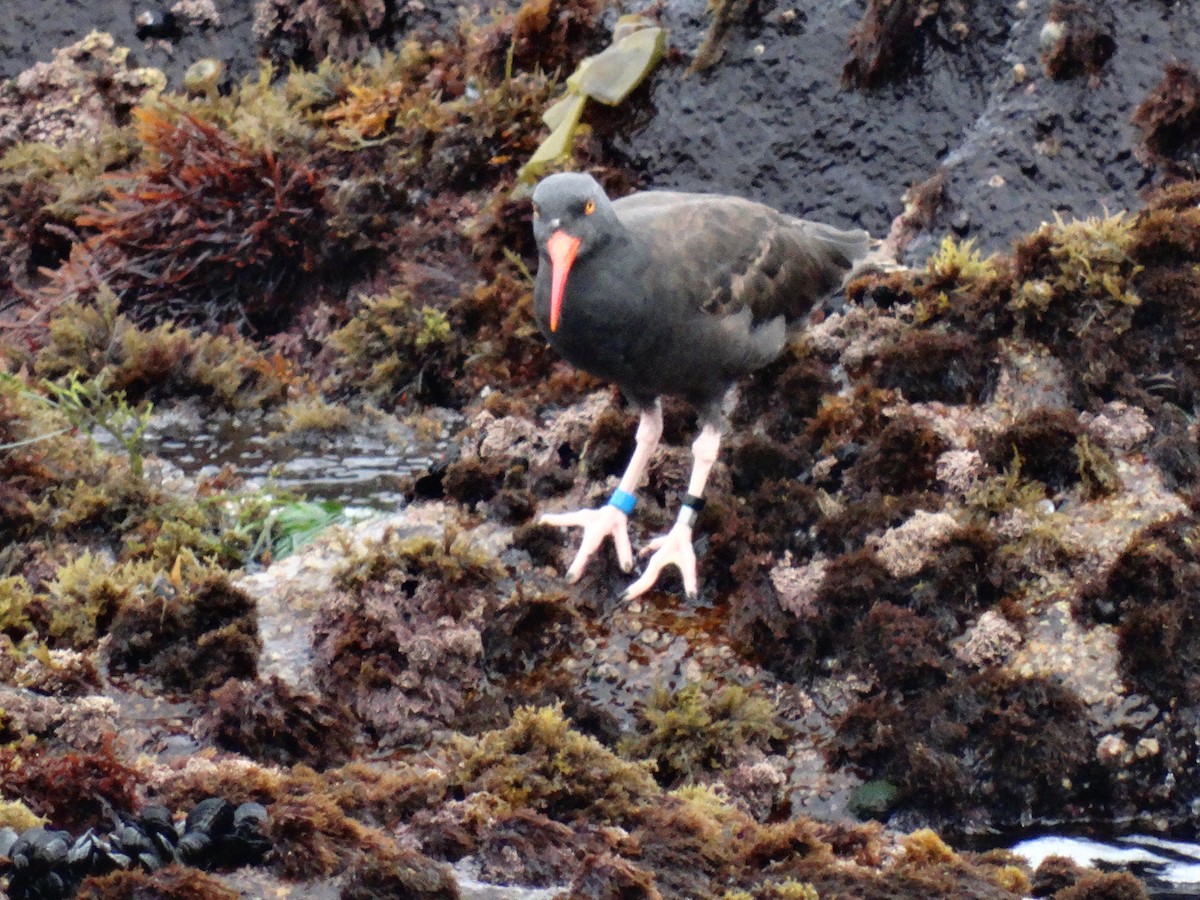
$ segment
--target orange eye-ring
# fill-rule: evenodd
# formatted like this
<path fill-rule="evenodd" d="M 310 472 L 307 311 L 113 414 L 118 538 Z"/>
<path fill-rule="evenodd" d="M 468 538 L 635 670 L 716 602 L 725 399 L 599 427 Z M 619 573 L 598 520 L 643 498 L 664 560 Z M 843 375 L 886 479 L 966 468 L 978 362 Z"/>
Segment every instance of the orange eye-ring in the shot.
<path fill-rule="evenodd" d="M 595 210 L 595 201 L 589 198 L 586 202 L 583 210 L 585 215 L 591 215 Z"/>

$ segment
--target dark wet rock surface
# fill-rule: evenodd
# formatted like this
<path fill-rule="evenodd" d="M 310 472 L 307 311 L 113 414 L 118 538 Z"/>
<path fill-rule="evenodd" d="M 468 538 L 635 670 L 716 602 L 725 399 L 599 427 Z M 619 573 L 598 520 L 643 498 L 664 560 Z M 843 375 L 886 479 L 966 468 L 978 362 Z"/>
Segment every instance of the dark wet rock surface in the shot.
<path fill-rule="evenodd" d="M 1057 80 L 1044 73 L 1039 34 L 1049 17 L 1050 0 L 1008 4 L 968 4 L 959 29 L 943 3 L 936 32 L 919 46 L 906 47 L 918 61 L 900 81 L 858 91 L 839 81 L 847 55 L 846 39 L 863 11 L 858 4 L 765 4 L 759 23 L 732 29 L 721 65 L 685 78 L 679 62 L 655 79 L 648 98 L 654 112 L 643 126 L 616 143 L 652 186 L 743 193 L 788 210 L 882 234 L 903 208 L 901 197 L 908 188 L 945 169 L 945 203 L 932 221 L 931 237 L 950 230 L 990 251 L 1005 248 L 1015 236 L 1051 216 L 1082 217 L 1139 206 L 1139 192 L 1155 177 L 1138 158 L 1139 132 L 1131 121 L 1136 108 L 1162 79 L 1164 63 L 1175 58 L 1200 65 L 1200 13 L 1193 3 L 1161 4 L 1131 15 L 1117 4 L 1111 17 L 1116 51 L 1094 79 L 1085 74 Z M 665 19 L 684 54 L 693 50 L 705 25 L 702 2 L 668 4 Z M 919 260 L 933 248 L 927 243 L 912 250 Z"/>
<path fill-rule="evenodd" d="M 13 78 L 37 62 L 47 60 L 49 50 L 74 44 L 96 29 L 111 34 L 120 46 L 131 48 L 138 65 L 156 67 L 166 72 L 173 87 L 180 88 L 184 71 L 199 58 L 214 57 L 223 61 L 231 75 L 239 79 L 257 67 L 257 49 L 252 30 L 255 5 L 234 0 L 217 0 L 176 4 L 181 11 L 173 13 L 171 2 L 80 3 L 69 0 L 54 0 L 36 5 L 14 4 L 0 26 L 0 78 Z M 197 11 L 194 16 L 187 15 L 190 8 Z M 146 24 L 139 27 L 139 15 Z"/>

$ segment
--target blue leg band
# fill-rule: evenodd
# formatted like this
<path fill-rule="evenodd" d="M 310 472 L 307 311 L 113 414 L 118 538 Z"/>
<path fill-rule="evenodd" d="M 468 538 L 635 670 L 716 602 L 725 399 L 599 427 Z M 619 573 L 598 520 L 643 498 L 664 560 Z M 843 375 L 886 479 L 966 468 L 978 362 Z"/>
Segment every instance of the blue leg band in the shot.
<path fill-rule="evenodd" d="M 630 515 L 634 509 L 636 504 L 636 497 L 632 494 L 617 488 L 607 503 L 615 507 L 627 515 Z"/>

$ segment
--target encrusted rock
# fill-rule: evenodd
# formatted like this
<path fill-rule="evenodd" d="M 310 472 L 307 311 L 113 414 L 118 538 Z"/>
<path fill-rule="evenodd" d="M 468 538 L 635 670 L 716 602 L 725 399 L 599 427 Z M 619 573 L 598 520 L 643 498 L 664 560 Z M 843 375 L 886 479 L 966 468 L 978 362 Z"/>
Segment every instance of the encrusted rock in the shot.
<path fill-rule="evenodd" d="M 1020 644 L 1021 639 L 1020 634 L 1010 622 L 994 611 L 989 610 L 981 615 L 979 619 L 966 633 L 961 641 L 954 648 L 955 656 L 965 664 L 980 667 L 999 664 L 1009 657 Z"/>
<path fill-rule="evenodd" d="M 166 88 L 166 77 L 159 69 L 134 67 L 129 60 L 129 48 L 117 47 L 111 35 L 94 30 L 81 41 L 56 51 L 52 61 L 38 63 L 18 76 L 13 83 L 0 83 L 0 151 L 20 141 L 40 141 L 60 145 L 85 137 L 96 137 L 105 128 L 118 123 L 132 108 Z"/>

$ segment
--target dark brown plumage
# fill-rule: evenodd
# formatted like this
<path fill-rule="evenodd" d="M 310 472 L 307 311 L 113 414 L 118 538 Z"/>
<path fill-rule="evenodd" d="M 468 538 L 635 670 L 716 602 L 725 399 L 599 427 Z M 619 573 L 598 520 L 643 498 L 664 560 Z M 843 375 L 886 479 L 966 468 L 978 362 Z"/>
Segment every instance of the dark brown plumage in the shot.
<path fill-rule="evenodd" d="M 618 385 L 641 410 L 638 445 L 617 493 L 632 495 L 661 433 L 660 395 L 681 395 L 698 407 L 703 431 L 693 447 L 696 463 L 689 489 L 695 509 L 717 452 L 722 400 L 738 379 L 774 360 L 784 348 L 789 329 L 799 325 L 815 302 L 836 288 L 870 246 L 865 231 L 844 231 L 784 214 L 762 204 L 731 196 L 652 191 L 610 201 L 598 183 L 587 174 L 567 173 L 548 176 L 534 190 L 534 230 L 540 254 L 534 304 L 538 323 L 551 345 L 574 365 Z M 569 573 L 577 579 L 590 555 L 606 535 L 613 537 L 623 564 L 632 562 L 626 530 L 626 513 L 618 496 L 618 516 L 609 508 L 544 518 L 555 524 L 584 526 L 584 542 Z M 629 589 L 636 594 L 649 587 L 664 564 L 680 565 L 688 592 L 695 590 L 694 556 L 687 571 L 692 515 L 686 505 L 680 520 L 650 562 L 645 576 Z"/>

